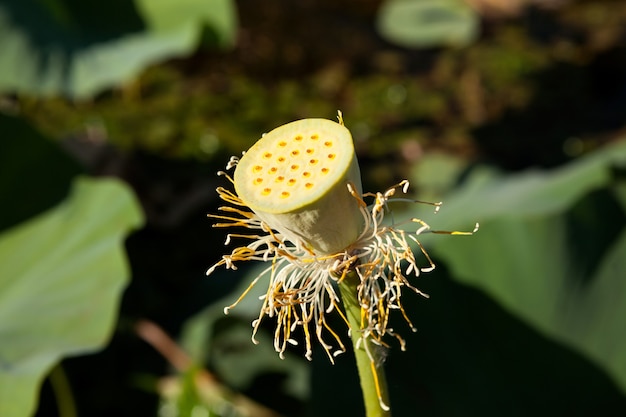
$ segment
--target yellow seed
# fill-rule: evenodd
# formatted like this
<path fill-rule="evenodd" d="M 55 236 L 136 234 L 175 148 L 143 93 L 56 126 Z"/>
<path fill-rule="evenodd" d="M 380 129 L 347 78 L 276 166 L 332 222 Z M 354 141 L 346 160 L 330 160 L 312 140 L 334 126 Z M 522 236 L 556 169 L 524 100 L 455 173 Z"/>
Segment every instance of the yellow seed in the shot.
<path fill-rule="evenodd" d="M 279 144 L 280 147 L 285 147 L 287 144 L 288 143 L 284 141 L 280 141 Z"/>
<path fill-rule="evenodd" d="M 257 185 L 261 184 L 263 181 L 263 179 L 261 178 L 257 178 L 254 180 L 254 184 Z"/>
<path fill-rule="evenodd" d="M 328 158 L 331 159 L 333 159 L 337 156 L 334 154 L 328 154 Z"/>
<path fill-rule="evenodd" d="M 292 178 L 293 179 L 288 180 L 288 185 L 295 185 L 296 181 L 296 180 Z"/>
<path fill-rule="evenodd" d="M 272 167 L 271 169 L 270 167 L 269 173 L 273 174 L 277 172 L 278 168 L 277 170 L 277 167 Z"/>
<path fill-rule="evenodd" d="M 299 167 L 299 165 L 295 164 L 294 164 L 290 166 L 291 170 L 297 170 Z"/>
<path fill-rule="evenodd" d="M 276 182 L 281 182 L 285 179 L 284 176 L 279 176 L 276 178 Z"/>
<path fill-rule="evenodd" d="M 330 147 L 332 146 L 332 142 L 328 141 L 324 142 L 324 144 L 326 147 Z"/>
<path fill-rule="evenodd" d="M 289 197 L 290 193 L 285 191 L 284 191 L 281 193 L 281 197 L 284 198 L 285 198 Z"/>
<path fill-rule="evenodd" d="M 303 171 L 303 176 L 306 177 L 310 177 L 311 173 L 307 171 L 305 171 L 304 173 Z"/>
<path fill-rule="evenodd" d="M 311 183 L 307 183 L 306 182 L 305 187 L 309 189 L 313 187 L 313 184 Z"/>
<path fill-rule="evenodd" d="M 313 135 L 312 135 L 309 137 L 313 140 L 315 140 L 319 139 L 319 135 L 315 134 Z"/>
<path fill-rule="evenodd" d="M 263 167 L 259 165 L 257 165 L 253 167 L 253 172 L 257 172 L 261 171 Z"/>
<path fill-rule="evenodd" d="M 313 165 L 318 163 L 318 160 L 316 159 L 312 159 L 309 161 L 311 165 L 312 163 Z"/>
<path fill-rule="evenodd" d="M 290 153 L 294 156 L 297 156 L 299 154 L 299 150 L 294 150 Z"/>
<path fill-rule="evenodd" d="M 278 162 L 284 162 L 286 158 L 282 156 L 278 158 Z"/>
<path fill-rule="evenodd" d="M 326 168 L 322 168 L 321 171 L 322 173 L 327 174 L 329 171 L 329 169 L 325 167 Z"/>
<path fill-rule="evenodd" d="M 267 159 L 271 158 L 272 156 L 273 155 L 269 152 L 265 152 L 267 153 L 264 153 L 263 157 Z"/>
<path fill-rule="evenodd" d="M 300 135 L 299 135 L 295 137 L 295 140 L 298 141 L 302 141 L 303 137 Z"/>
<path fill-rule="evenodd" d="M 306 153 L 308 154 L 312 154 L 314 151 L 314 149 L 308 148 L 307 150 L 306 148 Z"/>
<path fill-rule="evenodd" d="M 269 195 L 271 192 L 271 188 L 264 188 L 262 194 L 265 195 Z"/>

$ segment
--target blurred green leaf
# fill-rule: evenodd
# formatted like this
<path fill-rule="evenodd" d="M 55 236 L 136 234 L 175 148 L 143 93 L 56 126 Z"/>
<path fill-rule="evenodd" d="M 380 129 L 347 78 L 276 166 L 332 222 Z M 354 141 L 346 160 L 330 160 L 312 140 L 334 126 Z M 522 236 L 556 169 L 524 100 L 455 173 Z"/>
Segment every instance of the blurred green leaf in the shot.
<path fill-rule="evenodd" d="M 84 99 L 104 89 L 124 83 L 136 76 L 147 66 L 165 59 L 189 54 L 198 46 L 205 26 L 213 31 L 216 44 L 224 46 L 233 43 L 236 27 L 234 7 L 231 0 L 188 0 L 180 2 L 138 0 L 134 1 L 118 0 L 103 3 L 68 0 L 8 0 L 0 4 L 0 91 L 20 92 L 44 96 L 63 94 L 75 98 Z"/>
<path fill-rule="evenodd" d="M 390 326 L 407 340 L 407 349 L 404 353 L 392 339 L 385 365 L 394 417 L 465 417 L 470 416 L 493 417 L 554 417 L 621 416 L 626 408 L 626 397 L 600 367 L 596 366 L 584 356 L 545 336 L 500 306 L 484 292 L 452 280 L 445 264 L 441 263 L 436 270 L 411 282 L 430 295 L 429 300 L 408 292 L 403 295 L 406 311 L 418 331 L 411 332 L 400 313 L 392 315 Z M 334 417 L 361 415 L 354 407 L 362 400 L 353 356 L 349 352 L 338 357 L 333 366 L 321 355 L 314 357 L 312 369 L 312 405 L 315 416 Z M 327 401 L 341 392 L 342 402 Z"/>
<path fill-rule="evenodd" d="M 274 348 L 272 335 L 262 329 L 256 336 L 258 344 L 252 343 L 252 321 L 258 318 L 262 303 L 260 299 L 266 292 L 268 276 L 255 285 L 241 302 L 225 316 L 223 308 L 233 303 L 259 273 L 267 268 L 266 264 L 258 263 L 253 266 L 239 269 L 246 272 L 240 284 L 231 294 L 216 302 L 197 315 L 186 322 L 181 336 L 182 344 L 198 363 L 208 363 L 227 384 L 239 390 L 247 390 L 260 375 L 267 374 L 284 374 L 284 383 L 276 388 L 275 393 L 288 395 L 304 401 L 309 394 L 309 372 L 308 363 L 300 356 L 287 351 L 284 359 L 280 359 Z M 207 279 L 234 279 L 237 273 L 231 270 L 219 270 Z M 273 319 L 267 318 L 268 323 Z"/>
<path fill-rule="evenodd" d="M 478 34 L 478 17 L 465 1 L 459 0 L 386 0 L 379 11 L 377 24 L 380 34 L 391 42 L 406 47 L 414 48 L 444 46 L 461 46 L 469 44 L 475 40 Z"/>
<path fill-rule="evenodd" d="M 0 206 L 0 231 L 27 219 L 53 206 L 66 197 L 72 178 L 82 172 L 82 167 L 54 143 L 46 138 L 24 121 L 18 118 L 0 114 L 0 195 L 5 203 Z"/>
<path fill-rule="evenodd" d="M 483 290 L 503 306 L 547 336 L 583 354 L 606 371 L 626 393 L 626 282 L 623 274 L 626 269 L 626 194 L 623 174 L 626 167 L 626 142 L 622 141 L 561 168 L 550 171 L 537 171 L 505 177 L 479 170 L 459 193 L 447 198 L 441 212 L 428 220 L 436 229 L 452 229 L 467 228 L 474 221 L 481 221 L 481 230 L 471 238 L 424 235 L 437 258 L 441 258 L 457 280 Z"/>
<path fill-rule="evenodd" d="M 164 32 L 175 30 L 185 24 L 196 25 L 203 24 L 213 33 L 214 43 L 221 47 L 230 47 L 234 45 L 237 28 L 237 22 L 236 7 L 232 0 L 178 0 L 174 2 L 170 0 L 136 0 L 139 9 L 148 27 L 153 31 Z"/>
<path fill-rule="evenodd" d="M 0 355 L 0 416 L 30 416 L 36 404 L 37 389 L 48 371 L 64 356 L 88 352 L 100 348 L 109 339 L 115 319 L 120 295 L 127 282 L 129 273 L 123 245 L 124 236 L 143 221 L 141 212 L 131 192 L 118 180 L 100 180 L 80 178 L 74 185 L 70 196 L 60 205 L 0 235 Z"/>
<path fill-rule="evenodd" d="M 416 208 L 413 204 L 410 213 L 394 213 L 395 220 L 415 215 L 426 220 L 436 229 L 471 229 L 475 221 L 481 221 L 481 229 L 472 237 L 423 234 L 419 239 L 426 244 L 439 265 L 434 271 L 410 282 L 432 296 L 428 301 L 410 293 L 403 297 L 406 312 L 418 331 L 411 334 L 400 313 L 391 318 L 390 327 L 407 339 L 407 352 L 401 352 L 393 342 L 385 366 L 388 378 L 393 416 L 527 416 L 553 416 L 622 415 L 626 406 L 625 372 L 626 342 L 626 284 L 624 280 L 626 245 L 626 142 L 620 142 L 557 169 L 522 173 L 506 176 L 491 169 L 477 168 L 457 191 L 444 198 L 444 205 L 436 215 L 430 207 Z M 354 415 L 353 404 L 359 401 L 358 382 L 351 356 L 347 354 L 338 357 L 333 367 L 316 357 L 312 375 L 312 399 L 315 415 L 333 416 Z M 332 405 L 322 400 L 335 394 L 339 389 L 346 400 Z M 415 171 L 420 174 L 433 173 L 429 166 Z M 438 188 L 438 178 L 428 191 Z"/>

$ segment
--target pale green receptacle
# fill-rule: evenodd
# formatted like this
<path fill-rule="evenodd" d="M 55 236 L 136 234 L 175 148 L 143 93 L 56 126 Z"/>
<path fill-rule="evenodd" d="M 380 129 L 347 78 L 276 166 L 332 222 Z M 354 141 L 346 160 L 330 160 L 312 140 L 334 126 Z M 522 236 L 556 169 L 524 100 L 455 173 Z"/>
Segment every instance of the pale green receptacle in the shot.
<path fill-rule="evenodd" d="M 239 198 L 273 229 L 281 233 L 296 245 L 302 245 L 320 255 L 326 255 L 342 251 L 357 239 L 363 228 L 363 218 L 360 212 L 358 202 L 348 191 L 348 183 L 353 183 L 356 192 L 361 193 L 360 173 L 350 132 L 341 124 L 325 119 L 303 119 L 279 127 L 266 134 L 248 150 L 238 163 L 234 176 L 235 188 Z"/>

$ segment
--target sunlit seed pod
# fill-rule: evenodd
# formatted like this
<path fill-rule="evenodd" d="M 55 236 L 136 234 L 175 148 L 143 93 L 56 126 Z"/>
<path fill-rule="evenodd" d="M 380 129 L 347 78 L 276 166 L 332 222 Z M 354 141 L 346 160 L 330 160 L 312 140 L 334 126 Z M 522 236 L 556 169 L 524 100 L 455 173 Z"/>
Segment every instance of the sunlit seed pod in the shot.
<path fill-rule="evenodd" d="M 303 119 L 279 127 L 266 134 L 248 150 L 238 163 L 234 176 L 235 188 L 238 195 L 263 221 L 297 245 L 301 245 L 320 254 L 335 253 L 344 249 L 356 240 L 363 227 L 363 218 L 360 213 L 357 201 L 348 190 L 347 183 L 352 183 L 360 194 L 361 190 L 360 173 L 354 150 L 353 140 L 348 129 L 341 124 L 325 119 Z"/>

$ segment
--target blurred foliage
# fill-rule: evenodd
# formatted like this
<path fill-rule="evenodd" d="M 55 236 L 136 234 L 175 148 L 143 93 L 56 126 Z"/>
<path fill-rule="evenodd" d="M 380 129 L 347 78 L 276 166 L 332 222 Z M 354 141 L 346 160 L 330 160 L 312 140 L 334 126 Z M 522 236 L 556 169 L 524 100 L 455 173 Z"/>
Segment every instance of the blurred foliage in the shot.
<path fill-rule="evenodd" d="M 201 41 L 211 39 L 211 44 L 232 45 L 236 26 L 231 0 L 187 0 L 174 3 L 164 0 L 109 1 L 105 3 L 68 0 L 6 0 L 0 4 L 0 89 L 43 96 L 61 95 L 81 99 L 89 98 L 104 89 L 114 87 L 138 75 L 147 66 L 171 57 L 187 55 L 197 48 Z M 212 36 L 201 36 L 204 29 Z"/>
<path fill-rule="evenodd" d="M 388 0 L 383 3 L 378 14 L 378 25 L 380 33 L 391 42 L 404 46 L 417 48 L 439 46 L 464 46 L 473 42 L 478 34 L 479 17 L 466 1 L 460 0 Z"/>
<path fill-rule="evenodd" d="M 598 136 L 588 137 L 594 132 L 609 133 L 620 127 L 625 105 L 620 98 L 626 72 L 622 42 L 625 7 L 610 1 L 611 7 L 600 7 L 594 2 L 581 2 L 557 12 L 532 10 L 517 20 L 484 21 L 483 37 L 469 48 L 407 51 L 382 42 L 372 29 L 364 30 L 363 25 L 375 16 L 374 6 L 346 4 L 341 8 L 273 4 L 259 9 L 242 1 L 240 9 L 242 25 L 237 46 L 231 53 L 198 51 L 194 56 L 148 70 L 134 82 L 99 97 L 96 102 L 74 103 L 62 99 L 44 100 L 21 96 L 17 104 L 22 112 L 55 137 L 78 137 L 109 141 L 125 149 L 143 149 L 167 157 L 218 160 L 247 148 L 261 133 L 287 121 L 305 117 L 332 117 L 340 108 L 356 139 L 360 156 L 373 161 L 411 163 L 411 150 L 434 147 L 470 157 L 480 154 L 507 168 L 519 169 L 536 164 L 554 166 L 597 146 Z M 289 26 L 290 36 L 280 36 L 284 15 L 301 24 Z M 564 142 L 576 136 L 583 148 L 568 147 Z M 314 22 L 325 19 L 333 30 L 325 31 Z M 388 178 L 380 178 L 377 184 L 388 184 Z"/>
<path fill-rule="evenodd" d="M 56 207 L 4 231 L 0 236 L 0 341 L 0 415 L 17 417 L 32 415 L 37 405 L 37 394 L 43 380 L 50 370 L 65 356 L 83 354 L 99 349 L 109 341 L 116 321 L 121 293 L 127 283 L 129 271 L 121 244 L 124 235 L 140 225 L 142 217 L 136 201 L 125 185 L 116 180 L 95 180 L 83 178 L 74 182 L 70 196 Z M 34 160 L 56 162 L 60 161 L 54 152 L 46 152 L 46 146 L 28 147 L 37 141 L 28 141 L 29 136 L 3 136 L 3 146 L 12 143 L 10 157 L 25 164 Z M 25 202 L 18 196 L 24 191 L 5 185 L 0 190 L 3 201 L 37 205 L 49 203 L 49 196 L 44 193 L 32 196 Z M 3 174 L 13 179 L 20 178 L 28 166 L 8 161 L 9 154 L 2 152 Z M 10 204 L 3 205 L 1 217 L 11 219 L 15 213 Z M 61 168 L 55 177 L 65 182 L 66 169 Z M 8 119 L 0 120 L 0 127 L 6 127 Z M 24 180 L 22 186 L 33 185 Z"/>
<path fill-rule="evenodd" d="M 0 114 L 0 130 L 2 134 L 0 145 L 0 195 L 12 203 L 2 205 L 2 216 L 0 216 L 0 232 L 8 228 L 26 220 L 55 205 L 67 195 L 72 179 L 83 172 L 81 165 L 74 159 L 60 149 L 56 144 L 36 130 L 24 120 L 16 117 Z"/>
<path fill-rule="evenodd" d="M 381 190 L 403 178 L 410 178 L 419 197 L 446 201 L 440 213 L 431 219 L 427 210 L 410 211 L 438 228 L 470 228 L 476 219 L 483 227 L 472 239 L 424 235 L 439 263 L 436 271 L 416 283 L 432 296 L 428 301 L 407 297 L 409 315 L 420 332 L 409 336 L 407 353 L 391 348 L 387 363 L 395 416 L 536 415 L 624 415 L 623 298 L 621 283 L 624 219 L 623 146 L 601 148 L 624 137 L 626 110 L 626 3 L 616 0 L 466 0 L 473 12 L 460 2 L 415 0 L 435 8 L 435 18 L 406 13 L 409 45 L 384 32 L 385 7 L 410 2 L 393 0 L 297 1 L 213 0 L 211 6 L 196 0 L 115 2 L 99 7 L 71 0 L 7 1 L 0 5 L 0 107 L 0 194 L 12 196 L 3 206 L 0 227 L 8 232 L 64 199 L 77 172 L 116 176 L 130 185 L 142 204 L 148 223 L 125 242 L 133 277 L 123 296 L 115 336 L 102 352 L 62 361 L 80 416 L 226 415 L 234 409 L 219 409 L 225 395 L 204 397 L 206 384 L 198 384 L 197 375 L 209 376 L 222 393 L 231 390 L 287 416 L 353 415 L 361 399 L 351 355 L 341 355 L 333 367 L 319 351 L 309 366 L 296 345 L 283 362 L 271 352 L 272 325 L 265 322 L 258 346 L 248 342 L 249 323 L 258 313 L 254 294 L 225 318 L 220 309 L 234 300 L 256 270 L 220 271 L 207 280 L 203 271 L 224 252 L 222 232 L 210 228 L 205 216 L 219 205 L 213 189 L 224 182 L 214 172 L 272 128 L 302 117 L 333 118 L 339 108 L 355 139 L 366 190 Z M 190 366 L 183 369 L 159 349 L 163 346 L 138 338 L 135 322 L 148 318 L 190 351 Z M 38 417 L 58 416 L 54 374 L 42 384 Z M 453 25 L 460 34 L 453 48 L 441 34 L 453 16 L 442 11 L 453 2 L 465 26 Z M 57 142 L 40 142 L 30 124 Z M 104 211 L 115 208 L 113 196 L 99 206 Z M 79 234 L 71 226 L 58 243 Z M 413 17 L 426 25 L 409 25 Z M 405 329 L 401 319 L 393 328 Z"/>
<path fill-rule="evenodd" d="M 441 212 L 431 221 L 439 227 L 452 228 L 471 226 L 473 220 L 481 220 L 482 230 L 470 242 L 453 239 L 440 240 L 433 236 L 429 245 L 458 281 L 480 289 L 494 298 L 504 307 L 545 335 L 588 357 L 610 375 L 622 391 L 626 392 L 626 342 L 622 330 L 626 314 L 626 289 L 623 277 L 626 248 L 626 141 L 621 142 L 549 172 L 533 171 L 508 177 L 496 174 L 491 169 L 479 168 L 472 171 L 464 187 L 447 200 Z"/>
<path fill-rule="evenodd" d="M 188 320 L 181 332 L 181 345 L 193 356 L 196 363 L 204 363 L 211 367 L 228 385 L 242 392 L 265 392 L 263 402 L 281 414 L 298 415 L 303 413 L 302 406 L 310 396 L 310 370 L 299 352 L 288 352 L 284 359 L 280 359 L 274 350 L 271 330 L 257 335 L 258 345 L 252 344 L 250 323 L 259 313 L 261 305 L 260 297 L 267 291 L 262 284 L 252 288 L 248 296 L 239 303 L 236 309 L 225 316 L 223 310 L 224 306 L 232 304 L 238 295 L 244 291 L 251 282 L 247 279 L 243 279 L 238 287 L 229 295 L 215 302 Z M 256 265 L 246 274 L 248 278 L 254 277 L 264 269 L 266 265 Z M 223 272 L 222 279 L 227 279 L 227 272 Z"/>

